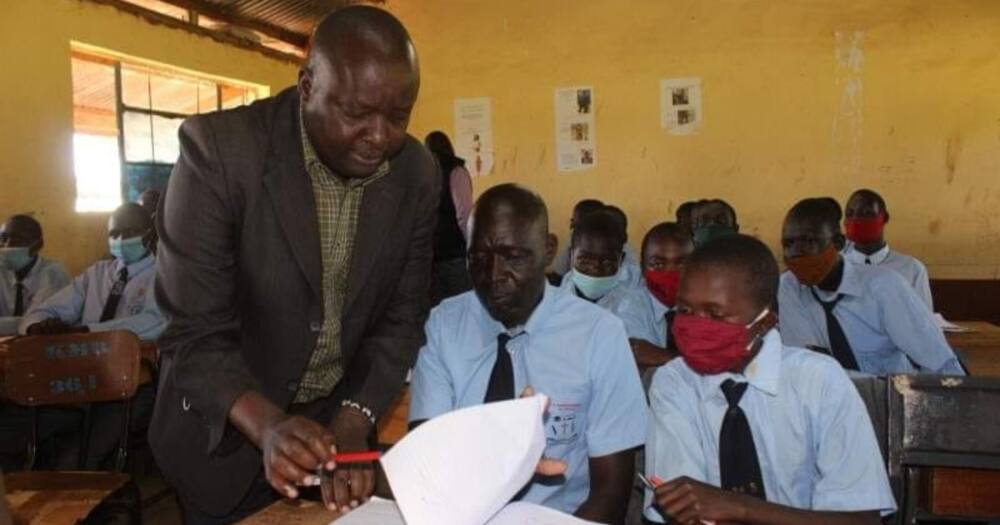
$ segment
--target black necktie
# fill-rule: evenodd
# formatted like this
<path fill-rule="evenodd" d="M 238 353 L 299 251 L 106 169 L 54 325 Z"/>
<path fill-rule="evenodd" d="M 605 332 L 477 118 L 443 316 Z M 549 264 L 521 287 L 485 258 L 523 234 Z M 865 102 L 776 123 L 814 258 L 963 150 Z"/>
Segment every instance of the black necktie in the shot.
<path fill-rule="evenodd" d="M 15 273 L 15 300 L 13 316 L 18 317 L 24 315 L 25 307 L 25 297 L 24 297 L 26 289 L 23 282 L 39 260 L 37 254 L 29 264 Z"/>
<path fill-rule="evenodd" d="M 744 412 L 738 405 L 748 386 L 746 382 L 738 383 L 728 378 L 720 385 L 729 407 L 723 419 L 720 432 L 719 445 L 720 476 L 722 489 L 750 495 L 766 501 L 766 496 L 760 466 L 749 423 Z"/>
<path fill-rule="evenodd" d="M 677 351 L 676 341 L 672 333 L 672 328 L 676 314 L 675 310 L 671 309 L 665 313 L 665 318 L 667 330 L 666 345 L 666 349 L 672 351 Z"/>
<path fill-rule="evenodd" d="M 822 301 L 814 289 L 810 288 L 811 293 L 823 309 L 825 314 L 827 327 L 827 332 L 830 345 L 830 350 L 834 358 L 841 364 L 843 368 L 851 370 L 858 370 L 859 368 L 851 346 L 839 322 L 833 312 L 834 308 L 844 296 L 839 293 L 836 298 L 829 302 Z"/>
<path fill-rule="evenodd" d="M 123 294 L 128 278 L 128 272 L 127 267 L 123 267 L 118 274 L 118 279 L 114 282 L 110 292 L 106 300 L 104 308 L 99 322 L 105 322 L 114 318 L 119 303 Z"/>
<path fill-rule="evenodd" d="M 867 265 L 871 265 L 872 264 L 870 258 L 866 258 L 865 260 L 865 264 Z"/>
<path fill-rule="evenodd" d="M 490 376 L 489 382 L 485 396 L 484 403 L 514 399 L 514 381 L 512 361 L 509 353 L 506 348 L 511 336 L 506 333 L 502 333 L 498 335 L 497 349 L 497 358 Z"/>

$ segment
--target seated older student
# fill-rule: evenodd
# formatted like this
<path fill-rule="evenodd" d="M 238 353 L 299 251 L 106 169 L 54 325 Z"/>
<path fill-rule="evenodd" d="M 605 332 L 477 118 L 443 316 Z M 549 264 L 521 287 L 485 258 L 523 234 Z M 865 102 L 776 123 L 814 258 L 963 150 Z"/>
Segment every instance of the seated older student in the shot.
<path fill-rule="evenodd" d="M 878 375 L 921 372 L 947 374 L 964 374 L 961 365 L 938 327 L 930 310 L 898 273 L 878 266 L 846 264 L 838 250 L 844 243 L 837 218 L 822 199 L 806 199 L 796 204 L 787 214 L 782 231 L 782 242 L 785 262 L 790 271 L 782 275 L 779 297 L 782 335 L 787 345 L 824 348 L 847 369 Z"/>
<path fill-rule="evenodd" d="M 646 449 L 646 472 L 654 477 L 655 491 L 647 490 L 647 518 L 659 522 L 666 516 L 674 523 L 735 523 L 773 525 L 812 523 L 828 525 L 880 524 L 880 515 L 896 510 L 884 464 L 866 408 L 849 377 L 836 361 L 818 353 L 782 344 L 774 313 L 779 269 L 768 247 L 754 238 L 738 234 L 708 242 L 693 253 L 684 267 L 677 306 L 678 314 L 673 328 L 681 356 L 657 370 L 650 392 L 650 419 Z"/>
<path fill-rule="evenodd" d="M 138 204 L 127 203 L 115 210 L 108 221 L 109 250 L 115 259 L 98 261 L 82 274 L 73 279 L 72 283 L 30 309 L 21 321 L 20 331 L 30 335 L 119 330 L 130 330 L 143 340 L 155 340 L 164 329 L 166 322 L 156 303 L 154 295 L 155 259 L 150 250 L 152 226 L 149 214 Z"/>
<path fill-rule="evenodd" d="M 547 419 L 545 457 L 562 459 L 567 465 L 563 478 L 536 478 L 524 489 L 522 499 L 604 523 L 621 523 L 633 478 L 635 449 L 642 444 L 645 433 L 645 401 L 621 321 L 605 310 L 547 285 L 544 272 L 555 252 L 555 239 L 549 234 L 546 206 L 538 195 L 518 185 L 504 184 L 484 192 L 475 206 L 469 265 L 475 290 L 444 301 L 432 312 L 426 328 L 427 345 L 421 350 L 413 375 L 409 416 L 412 426 L 446 412 L 483 403 L 510 399 L 527 387 L 550 397 Z"/>
<path fill-rule="evenodd" d="M 724 200 L 719 199 L 699 200 L 691 210 L 691 223 L 694 246 L 700 246 L 717 237 L 740 232 L 735 209 Z"/>
<path fill-rule="evenodd" d="M 625 257 L 623 250 L 625 238 L 617 220 L 610 211 L 603 210 L 585 216 L 575 227 L 571 240 L 571 270 L 563 277 L 561 289 L 610 310 L 614 311 L 631 289 L 621 278 Z"/>
<path fill-rule="evenodd" d="M 32 217 L 25 215 L 14 215 L 0 226 L 0 335 L 15 335 L 22 316 L 35 304 L 39 303 L 69 283 L 69 277 L 61 263 L 42 257 L 39 253 L 45 244 L 41 225 Z"/>
<path fill-rule="evenodd" d="M 636 362 L 640 368 L 661 366 L 676 356 L 676 345 L 670 329 L 676 314 L 674 309 L 680 278 L 680 272 L 687 257 L 694 250 L 689 230 L 678 223 L 662 223 L 653 227 L 643 239 L 642 252 L 643 286 L 631 289 L 628 295 L 613 312 L 621 318 L 625 326 Z"/>
<path fill-rule="evenodd" d="M 843 252 L 846 259 L 851 263 L 880 266 L 893 270 L 900 274 L 933 312 L 933 303 L 927 269 L 919 260 L 895 250 L 891 250 L 884 236 L 884 227 L 889 221 L 890 216 L 883 198 L 877 193 L 868 189 L 860 189 L 853 193 L 847 202 L 844 225 L 847 238 L 850 242 Z"/>
<path fill-rule="evenodd" d="M 569 224 L 570 238 L 576 226 L 584 216 L 594 212 L 605 208 L 604 203 L 596 199 L 583 199 L 576 203 L 573 209 Z M 560 276 L 564 275 L 571 270 L 569 241 L 567 240 L 565 247 L 559 251 L 552 266 L 552 270 Z"/>

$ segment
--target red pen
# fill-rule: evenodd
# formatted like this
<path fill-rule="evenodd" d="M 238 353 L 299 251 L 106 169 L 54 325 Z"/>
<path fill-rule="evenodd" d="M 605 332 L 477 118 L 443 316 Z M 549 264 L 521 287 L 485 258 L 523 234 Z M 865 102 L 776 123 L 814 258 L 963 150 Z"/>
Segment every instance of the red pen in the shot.
<path fill-rule="evenodd" d="M 382 453 L 378 451 L 361 451 L 359 452 L 349 452 L 333 454 L 332 460 L 338 464 L 343 464 L 358 463 L 378 461 Z"/>

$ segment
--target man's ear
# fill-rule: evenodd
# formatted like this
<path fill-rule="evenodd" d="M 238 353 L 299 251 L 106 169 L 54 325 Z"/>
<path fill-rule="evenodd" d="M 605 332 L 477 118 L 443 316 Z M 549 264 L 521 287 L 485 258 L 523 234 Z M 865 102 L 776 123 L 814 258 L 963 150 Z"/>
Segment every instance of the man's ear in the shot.
<path fill-rule="evenodd" d="M 884 222 L 883 224 L 888 224 L 890 220 L 890 216 L 888 212 L 885 210 L 883 210 Z"/>
<path fill-rule="evenodd" d="M 733 229 L 734 227 L 734 233 L 739 233 L 740 229 L 739 225 L 738 223 L 734 223 Z"/>
<path fill-rule="evenodd" d="M 558 247 L 558 238 L 555 234 L 549 233 L 546 238 L 545 267 L 549 267 L 553 262 L 555 258 Z"/>
<path fill-rule="evenodd" d="M 311 95 L 313 84 L 313 74 L 311 65 L 307 63 L 299 71 L 297 84 L 300 101 L 303 102 L 308 101 Z"/>
<path fill-rule="evenodd" d="M 833 243 L 838 252 L 843 250 L 846 245 L 846 239 L 842 232 L 838 231 L 833 238 Z"/>

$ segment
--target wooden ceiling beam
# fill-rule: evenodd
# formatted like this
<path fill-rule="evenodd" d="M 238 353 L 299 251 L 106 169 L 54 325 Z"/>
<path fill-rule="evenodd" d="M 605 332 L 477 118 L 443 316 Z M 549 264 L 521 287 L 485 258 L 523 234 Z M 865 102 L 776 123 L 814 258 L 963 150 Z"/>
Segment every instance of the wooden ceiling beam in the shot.
<path fill-rule="evenodd" d="M 196 0 L 162 0 L 162 1 L 229 24 L 253 30 L 303 49 L 305 49 L 310 37 L 272 24 L 238 15 L 208 2 Z"/>

